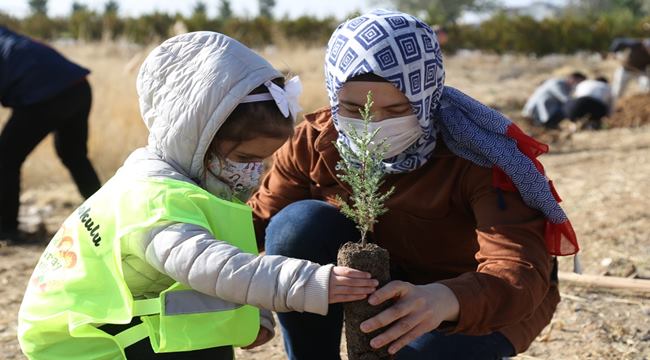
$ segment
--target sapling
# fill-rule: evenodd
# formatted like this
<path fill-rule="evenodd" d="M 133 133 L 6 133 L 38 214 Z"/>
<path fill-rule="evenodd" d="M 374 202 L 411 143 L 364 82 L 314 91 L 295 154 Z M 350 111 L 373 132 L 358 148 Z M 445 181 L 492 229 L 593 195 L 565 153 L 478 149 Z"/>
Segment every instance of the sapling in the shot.
<path fill-rule="evenodd" d="M 364 126 L 360 129 L 347 129 L 346 131 L 350 144 L 335 142 L 341 158 L 336 167 L 340 172 L 337 176 L 349 185 L 352 191 L 350 198 L 351 205 L 338 198 L 341 212 L 353 221 L 360 233 L 360 242 L 348 242 L 341 247 L 336 260 L 340 266 L 346 266 L 371 273 L 373 278 L 379 280 L 379 286 L 383 286 L 390 281 L 389 260 L 388 251 L 373 243 L 368 242 L 369 235 L 378 221 L 378 217 L 386 212 L 385 202 L 394 191 L 392 187 L 383 193 L 380 189 L 383 183 L 384 174 L 382 161 L 388 149 L 385 139 L 377 139 L 378 129 L 371 132 L 369 126 L 372 121 L 371 109 L 373 104 L 371 91 L 369 92 L 365 106 L 360 111 Z M 380 330 L 367 334 L 360 331 L 360 323 L 379 313 L 392 304 L 388 302 L 377 306 L 371 306 L 366 299 L 344 304 L 345 330 L 346 334 L 348 358 L 354 360 L 390 359 L 385 347 L 376 351 L 370 345 L 370 340 L 383 330 Z"/>
<path fill-rule="evenodd" d="M 369 127 L 373 117 L 370 111 L 373 104 L 372 93 L 368 92 L 366 105 L 360 111 L 364 125 L 361 131 L 351 127 L 347 134 L 352 146 L 342 142 L 336 142 L 335 145 L 342 159 L 337 164 L 337 169 L 343 172 L 336 175 L 351 187 L 352 191 L 351 199 L 354 205 L 349 205 L 338 197 L 341 212 L 355 222 L 357 229 L 361 232 L 361 245 L 366 245 L 368 232 L 372 231 L 378 217 L 387 211 L 383 204 L 393 192 L 394 187 L 382 194 L 380 190 L 384 174 L 382 161 L 388 149 L 385 139 L 375 139 L 380 129 L 370 132 Z"/>

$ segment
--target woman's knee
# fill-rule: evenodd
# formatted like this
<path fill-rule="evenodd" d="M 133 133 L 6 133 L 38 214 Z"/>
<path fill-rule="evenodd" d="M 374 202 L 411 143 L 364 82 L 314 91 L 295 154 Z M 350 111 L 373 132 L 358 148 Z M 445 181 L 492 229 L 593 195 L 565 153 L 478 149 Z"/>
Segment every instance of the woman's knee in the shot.
<path fill-rule="evenodd" d="M 312 259 L 315 252 L 321 252 L 325 249 L 337 249 L 344 242 L 354 240 L 358 235 L 354 224 L 342 215 L 337 208 L 325 202 L 316 200 L 302 200 L 289 205 L 277 213 L 271 220 L 266 230 L 266 250 L 268 254 L 273 254 Z"/>
<path fill-rule="evenodd" d="M 395 358 L 399 360 L 424 359 L 497 359 L 515 355 L 515 351 L 513 346 L 503 334 L 496 332 L 482 336 L 471 336 L 460 334 L 447 335 L 437 331 L 426 333 L 410 343 L 397 353 Z"/>

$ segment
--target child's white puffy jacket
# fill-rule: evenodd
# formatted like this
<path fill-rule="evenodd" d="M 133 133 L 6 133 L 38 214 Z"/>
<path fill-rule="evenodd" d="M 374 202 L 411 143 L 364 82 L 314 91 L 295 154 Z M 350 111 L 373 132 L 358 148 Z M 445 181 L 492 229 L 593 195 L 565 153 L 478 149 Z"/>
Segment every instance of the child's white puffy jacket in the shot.
<path fill-rule="evenodd" d="M 150 132 L 148 146 L 132 153 L 116 176 L 125 177 L 165 177 L 199 184 L 205 170 L 203 161 L 209 145 L 217 131 L 242 98 L 263 82 L 282 76 L 270 64 L 247 48 L 227 36 L 210 32 L 197 32 L 178 36 L 164 42 L 149 55 L 142 66 L 136 82 L 142 116 Z M 135 272 L 148 281 L 128 284 L 135 297 L 156 294 L 177 280 L 201 292 L 233 303 L 248 304 L 275 311 L 305 311 L 326 315 L 328 307 L 328 282 L 332 265 L 321 266 L 312 262 L 277 256 L 257 256 L 241 252 L 238 248 L 214 238 L 205 228 L 185 223 L 164 223 L 155 228 L 147 238 L 130 250 L 137 254 L 123 259 L 125 278 L 130 279 Z M 263 313 L 262 326 L 273 329 L 270 313 Z"/>

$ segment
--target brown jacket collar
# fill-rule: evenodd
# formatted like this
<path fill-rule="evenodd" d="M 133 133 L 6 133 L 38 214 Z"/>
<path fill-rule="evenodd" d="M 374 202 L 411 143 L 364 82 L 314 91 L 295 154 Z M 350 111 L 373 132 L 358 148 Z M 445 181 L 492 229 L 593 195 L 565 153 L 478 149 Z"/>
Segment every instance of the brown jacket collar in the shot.
<path fill-rule="evenodd" d="M 338 138 L 338 133 L 331 119 L 331 109 L 329 106 L 318 109 L 315 111 L 304 116 L 305 121 L 314 129 L 319 132 L 319 134 L 314 143 L 314 149 L 324 155 L 328 161 L 338 157 L 338 153 L 332 143 Z M 336 152 L 336 156 L 333 158 L 329 158 L 331 157 L 324 154 L 332 151 Z M 339 161 L 337 159 L 333 162 Z"/>

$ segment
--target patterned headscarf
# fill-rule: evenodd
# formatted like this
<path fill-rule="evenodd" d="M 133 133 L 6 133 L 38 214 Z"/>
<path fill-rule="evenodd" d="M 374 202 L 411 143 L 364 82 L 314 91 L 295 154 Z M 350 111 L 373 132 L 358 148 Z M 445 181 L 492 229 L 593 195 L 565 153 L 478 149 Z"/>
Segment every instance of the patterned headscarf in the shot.
<path fill-rule="evenodd" d="M 543 167 L 536 157 L 548 151 L 548 147 L 527 136 L 506 117 L 456 89 L 444 85 L 444 71 L 441 50 L 434 32 L 428 25 L 416 17 L 396 11 L 376 10 L 344 22 L 336 29 L 329 41 L 325 61 L 325 74 L 334 125 L 338 131 L 338 142 L 350 142 L 340 128 L 337 119 L 339 106 L 338 93 L 345 82 L 359 75 L 370 73 L 383 77 L 406 95 L 423 131 L 423 136 L 401 154 L 383 161 L 387 173 L 400 173 L 412 171 L 424 165 L 433 153 L 439 134 L 453 153 L 478 165 L 494 169 L 494 186 L 500 189 L 519 192 L 527 205 L 541 211 L 547 218 L 546 245 L 552 255 L 568 255 L 578 252 L 576 236 L 566 215 L 559 205 L 560 200 L 551 183 L 545 176 Z"/>

